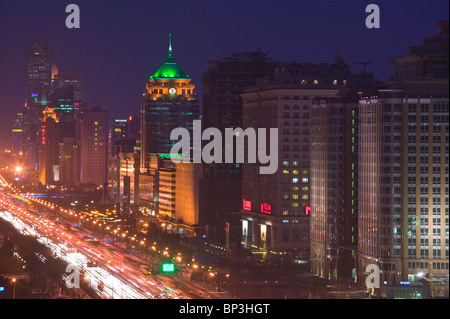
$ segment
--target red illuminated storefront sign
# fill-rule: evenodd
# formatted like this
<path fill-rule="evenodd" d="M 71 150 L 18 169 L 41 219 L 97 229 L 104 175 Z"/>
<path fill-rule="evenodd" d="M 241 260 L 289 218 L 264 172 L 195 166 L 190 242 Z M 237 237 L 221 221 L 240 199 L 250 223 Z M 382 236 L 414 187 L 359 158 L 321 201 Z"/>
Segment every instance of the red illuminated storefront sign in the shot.
<path fill-rule="evenodd" d="M 306 206 L 305 209 L 305 215 L 309 215 L 311 211 L 311 206 Z"/>
<path fill-rule="evenodd" d="M 261 211 L 262 213 L 271 214 L 271 205 L 267 203 L 261 203 Z"/>
<path fill-rule="evenodd" d="M 243 210 L 247 211 L 251 211 L 251 201 L 250 201 L 243 199 Z"/>

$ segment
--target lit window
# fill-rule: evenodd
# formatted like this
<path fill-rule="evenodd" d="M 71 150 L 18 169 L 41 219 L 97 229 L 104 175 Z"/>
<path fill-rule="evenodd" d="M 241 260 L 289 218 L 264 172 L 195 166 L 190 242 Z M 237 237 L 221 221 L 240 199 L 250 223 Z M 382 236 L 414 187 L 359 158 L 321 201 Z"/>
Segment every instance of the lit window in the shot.
<path fill-rule="evenodd" d="M 299 179 L 298 181 L 298 178 L 293 178 L 292 181 L 292 183 L 298 183 Z"/>
<path fill-rule="evenodd" d="M 287 175 L 288 173 L 289 175 L 289 171 L 287 170 L 283 170 L 283 174 Z"/>
<path fill-rule="evenodd" d="M 299 173 L 299 171 L 297 170 L 293 170 L 293 174 L 296 175 L 300 174 Z"/>

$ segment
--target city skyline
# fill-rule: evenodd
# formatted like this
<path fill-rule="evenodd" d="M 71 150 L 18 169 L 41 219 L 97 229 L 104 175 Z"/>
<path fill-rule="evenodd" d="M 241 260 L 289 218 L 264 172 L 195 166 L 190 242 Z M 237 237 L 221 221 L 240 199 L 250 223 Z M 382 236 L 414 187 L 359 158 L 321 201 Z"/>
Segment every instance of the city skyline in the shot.
<path fill-rule="evenodd" d="M 364 67 L 354 63 L 370 61 L 366 71 L 374 73 L 375 78 L 384 81 L 393 74 L 393 65 L 389 59 L 406 54 L 408 47 L 414 45 L 418 39 L 434 34 L 436 30 L 435 21 L 448 19 L 448 3 L 440 1 L 429 4 L 422 1 L 408 2 L 408 6 L 380 1 L 381 29 L 367 29 L 364 22 L 367 15 L 364 10 L 368 3 L 352 1 L 339 5 L 326 1 L 315 4 L 309 4 L 287 1 L 281 5 L 271 1 L 256 2 L 252 1 L 239 5 L 235 2 L 219 3 L 204 5 L 194 2 L 191 7 L 174 2 L 170 5 L 157 4 L 150 6 L 137 1 L 129 3 L 125 9 L 113 2 L 107 6 L 80 1 L 81 29 L 67 29 L 64 24 L 67 15 L 64 4 L 54 6 L 44 0 L 37 4 L 30 2 L 23 5 L 3 3 L 0 13 L 0 40 L 9 44 L 8 49 L 0 52 L 1 67 L 3 71 L 0 77 L 0 95 L 4 97 L 0 105 L 0 109 L 9 115 L 2 119 L 2 143 L 8 148 L 11 140 L 10 136 L 11 116 L 20 110 L 25 100 L 25 80 L 24 46 L 28 37 L 44 37 L 50 40 L 50 61 L 66 72 L 83 72 L 85 100 L 89 105 L 98 102 L 115 117 L 127 117 L 139 112 L 140 96 L 145 90 L 145 83 L 164 60 L 169 33 L 173 34 L 173 44 L 176 59 L 197 85 L 197 94 L 202 95 L 201 75 L 209 61 L 240 51 L 256 51 L 269 52 L 269 56 L 275 60 L 289 62 L 333 63 L 336 55 L 341 54 L 356 73 Z M 170 22 L 170 26 L 148 34 L 137 17 L 147 17 L 154 24 Z M 11 23 L 15 26 L 11 32 L 4 28 Z M 192 31 L 185 28 L 185 24 L 192 25 Z M 344 36 L 352 31 L 353 37 Z M 379 50 L 380 46 L 387 49 Z M 326 50 L 321 49 L 325 44 Z"/>
<path fill-rule="evenodd" d="M 0 57 L 0 240 L 0 295 L 7 299 L 39 298 L 74 299 L 433 299 L 448 298 L 449 268 L 449 32 L 448 3 L 443 1 L 343 1 L 320 0 L 312 4 L 305 0 L 225 2 L 146 2 L 134 0 L 124 3 L 113 0 L 106 5 L 81 0 L 74 4 L 24 1 L 0 5 Z M 36 243 L 48 247 L 37 254 Z M 181 305 L 179 314 L 188 310 Z"/>

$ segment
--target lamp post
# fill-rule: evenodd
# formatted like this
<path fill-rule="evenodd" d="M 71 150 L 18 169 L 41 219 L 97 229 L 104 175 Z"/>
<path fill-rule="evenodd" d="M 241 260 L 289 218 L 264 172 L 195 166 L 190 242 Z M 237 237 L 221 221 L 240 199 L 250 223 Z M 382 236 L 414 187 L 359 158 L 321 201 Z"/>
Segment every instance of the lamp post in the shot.
<path fill-rule="evenodd" d="M 16 278 L 14 278 L 12 279 L 13 285 L 13 299 L 15 299 L 15 290 Z"/>

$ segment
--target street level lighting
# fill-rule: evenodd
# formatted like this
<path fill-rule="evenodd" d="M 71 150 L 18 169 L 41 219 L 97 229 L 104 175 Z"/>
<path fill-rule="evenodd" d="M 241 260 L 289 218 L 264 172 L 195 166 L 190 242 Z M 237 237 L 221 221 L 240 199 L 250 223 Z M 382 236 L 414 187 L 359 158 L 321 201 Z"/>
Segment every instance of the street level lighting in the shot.
<path fill-rule="evenodd" d="M 15 288 L 16 278 L 14 278 L 12 279 L 13 285 L 13 299 L 15 299 Z"/>

